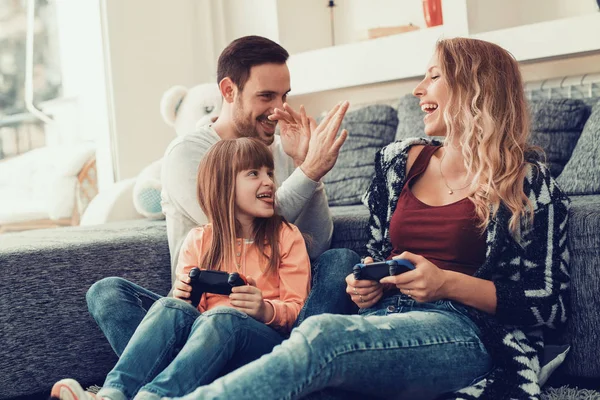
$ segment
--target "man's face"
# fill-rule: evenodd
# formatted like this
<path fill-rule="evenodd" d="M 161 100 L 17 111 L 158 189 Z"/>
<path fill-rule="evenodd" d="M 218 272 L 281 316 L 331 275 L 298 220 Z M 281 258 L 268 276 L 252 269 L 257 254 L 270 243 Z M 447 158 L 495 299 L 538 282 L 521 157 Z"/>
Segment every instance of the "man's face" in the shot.
<path fill-rule="evenodd" d="M 276 125 L 276 121 L 269 121 L 268 116 L 272 114 L 275 108 L 282 109 L 290 88 L 290 74 L 286 64 L 274 64 L 270 63 L 255 66 L 251 68 L 249 77 L 242 91 L 237 90 L 233 104 L 233 122 L 240 137 L 256 137 L 268 145 L 273 143 Z"/>

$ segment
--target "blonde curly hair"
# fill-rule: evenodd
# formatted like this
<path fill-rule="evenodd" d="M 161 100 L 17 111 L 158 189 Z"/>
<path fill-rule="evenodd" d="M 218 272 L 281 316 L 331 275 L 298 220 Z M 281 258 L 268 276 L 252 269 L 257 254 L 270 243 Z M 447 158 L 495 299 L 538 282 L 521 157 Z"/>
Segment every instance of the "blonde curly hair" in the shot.
<path fill-rule="evenodd" d="M 533 207 L 524 192 L 524 180 L 530 166 L 526 159 L 526 154 L 539 151 L 528 145 L 529 127 L 529 114 L 518 63 L 509 52 L 497 45 L 480 40 L 464 38 L 443 39 L 437 43 L 436 50 L 441 69 L 448 85 L 450 94 L 449 101 L 443 115 L 447 129 L 446 146 L 456 142 L 460 145 L 466 168 L 473 179 L 469 198 L 474 203 L 481 230 L 486 230 L 490 218 L 495 216 L 502 203 L 513 213 L 508 223 L 512 234 L 519 234 L 522 223 L 529 226 L 533 219 Z"/>

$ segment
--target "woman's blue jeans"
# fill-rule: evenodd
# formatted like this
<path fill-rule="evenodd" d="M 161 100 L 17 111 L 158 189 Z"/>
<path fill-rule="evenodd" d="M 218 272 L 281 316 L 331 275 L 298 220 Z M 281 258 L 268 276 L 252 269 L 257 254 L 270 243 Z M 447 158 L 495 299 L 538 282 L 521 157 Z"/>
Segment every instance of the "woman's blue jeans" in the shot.
<path fill-rule="evenodd" d="M 116 365 L 108 375 L 99 394 L 115 400 L 131 398 L 140 391 L 155 397 L 168 396 L 182 396 L 191 392 L 196 388 L 211 382 L 220 375 L 227 366 L 231 370 L 248 363 L 271 351 L 273 347 L 282 342 L 284 337 L 271 328 L 244 313 L 229 307 L 218 307 L 201 314 L 192 306 L 181 300 L 170 298 L 161 298 L 152 306 L 132 337 Z M 230 360 L 234 359 L 234 354 L 237 365 L 229 365 Z"/>
<path fill-rule="evenodd" d="M 480 333 L 477 327 L 466 315 L 463 306 L 445 300 L 429 303 L 419 303 L 401 294 L 383 300 L 371 309 L 361 310 L 361 315 L 348 316 L 327 314 L 310 317 L 291 333 L 290 338 L 259 359 L 238 369 L 206 386 L 200 387 L 182 399 L 190 399 L 297 399 L 328 387 L 337 387 L 370 396 L 409 399 L 432 399 L 442 394 L 468 386 L 489 372 L 493 366 L 491 360 L 479 337 Z"/>

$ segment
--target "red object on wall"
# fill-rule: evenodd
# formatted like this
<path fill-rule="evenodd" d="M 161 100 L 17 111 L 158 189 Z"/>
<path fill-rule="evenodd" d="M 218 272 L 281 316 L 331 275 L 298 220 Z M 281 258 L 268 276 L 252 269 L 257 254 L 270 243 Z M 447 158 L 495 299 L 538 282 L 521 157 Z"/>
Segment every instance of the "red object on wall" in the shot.
<path fill-rule="evenodd" d="M 431 27 L 436 26 L 444 24 L 443 23 L 442 9 L 441 0 L 422 0 L 424 15 L 427 27 Z"/>

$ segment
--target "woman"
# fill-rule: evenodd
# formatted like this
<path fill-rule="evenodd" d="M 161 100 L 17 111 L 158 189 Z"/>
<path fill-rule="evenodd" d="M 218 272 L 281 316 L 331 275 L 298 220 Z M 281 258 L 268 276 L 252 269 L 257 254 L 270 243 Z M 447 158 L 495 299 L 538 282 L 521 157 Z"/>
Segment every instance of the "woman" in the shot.
<path fill-rule="evenodd" d="M 527 144 L 529 120 L 518 63 L 505 50 L 489 42 L 460 38 L 440 41 L 424 78 L 414 91 L 425 113 L 425 134 L 445 137 L 443 146 L 435 140 L 411 139 L 389 145 L 377 154 L 375 177 L 363 201 L 370 208 L 368 262 L 400 257 L 414 263 L 415 270 L 376 282 L 355 280 L 352 275 L 347 277 L 347 292 L 361 309 L 360 316 L 322 315 L 308 318 L 273 352 L 192 393 L 189 398 L 283 399 L 299 398 L 329 386 L 387 398 L 448 398 L 539 399 L 538 376 L 545 329 L 555 329 L 566 323 L 569 279 L 566 240 L 569 201 L 552 180 L 547 168 L 537 161 L 538 156 Z"/>

